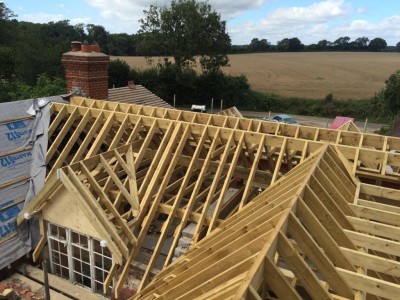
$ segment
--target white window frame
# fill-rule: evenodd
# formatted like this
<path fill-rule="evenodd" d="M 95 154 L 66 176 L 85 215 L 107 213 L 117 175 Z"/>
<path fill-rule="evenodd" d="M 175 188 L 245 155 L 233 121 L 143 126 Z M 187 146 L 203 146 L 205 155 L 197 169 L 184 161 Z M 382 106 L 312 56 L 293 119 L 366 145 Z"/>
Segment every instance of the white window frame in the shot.
<path fill-rule="evenodd" d="M 105 269 L 105 260 L 109 260 L 111 265 L 114 262 L 111 254 L 105 254 L 105 248 L 100 246 L 101 252 L 95 251 L 94 245 L 96 242 L 100 245 L 100 241 L 90 236 L 85 235 L 68 228 L 53 223 L 47 222 L 47 235 L 49 255 L 51 273 L 57 275 L 55 270 L 57 266 L 60 268 L 61 277 L 67 279 L 73 284 L 77 284 L 92 291 L 103 295 L 103 288 L 98 288 L 97 284 L 103 285 L 106 278 L 110 270 Z M 58 243 L 58 247 L 66 247 L 68 265 L 63 265 L 60 252 L 54 249 L 53 250 L 53 242 Z M 81 250 L 88 252 L 89 262 L 73 256 L 74 248 Z M 57 234 L 60 230 L 65 230 L 66 236 L 65 240 L 57 235 L 52 235 L 52 228 L 57 230 Z M 72 238 L 73 233 L 77 235 L 79 240 L 83 239 L 87 241 L 87 245 L 83 245 L 79 243 L 74 242 Z M 82 279 L 86 278 L 90 280 L 90 286 L 84 284 L 84 282 L 78 282 L 75 275 L 79 275 Z M 89 276 L 83 272 L 83 264 L 89 265 L 90 272 Z M 62 277 L 62 268 L 68 268 L 69 278 Z M 95 255 L 98 255 L 101 259 L 101 266 L 96 266 L 95 261 Z M 75 269 L 74 260 L 80 262 L 80 272 Z M 96 272 L 100 272 L 101 280 L 96 279 Z M 58 255 L 59 262 L 54 261 L 54 255 Z"/>

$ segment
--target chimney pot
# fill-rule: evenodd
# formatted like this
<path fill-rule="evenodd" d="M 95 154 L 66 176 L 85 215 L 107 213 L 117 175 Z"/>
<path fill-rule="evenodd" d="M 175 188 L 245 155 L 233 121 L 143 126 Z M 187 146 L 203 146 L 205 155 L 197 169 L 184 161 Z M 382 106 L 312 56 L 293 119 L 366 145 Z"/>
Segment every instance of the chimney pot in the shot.
<path fill-rule="evenodd" d="M 135 89 L 136 87 L 133 81 L 128 81 L 128 85 L 129 89 Z"/>
<path fill-rule="evenodd" d="M 77 52 L 81 50 L 81 42 L 77 41 L 72 41 L 71 44 L 71 51 L 73 52 Z"/>
<path fill-rule="evenodd" d="M 86 40 L 85 40 L 81 46 L 81 51 L 84 52 L 88 53 L 92 51 L 91 46 Z"/>
<path fill-rule="evenodd" d="M 92 44 L 91 47 L 91 51 L 99 53 L 100 51 L 100 47 L 98 43 L 96 42 Z"/>

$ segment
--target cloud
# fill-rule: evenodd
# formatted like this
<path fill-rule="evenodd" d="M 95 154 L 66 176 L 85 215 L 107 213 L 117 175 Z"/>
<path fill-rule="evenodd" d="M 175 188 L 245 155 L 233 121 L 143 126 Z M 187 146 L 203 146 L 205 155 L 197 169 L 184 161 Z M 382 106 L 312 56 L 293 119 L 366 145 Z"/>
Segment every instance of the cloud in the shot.
<path fill-rule="evenodd" d="M 209 2 L 213 9 L 220 13 L 224 19 L 233 17 L 241 14 L 246 11 L 259 8 L 267 2 L 266 0 L 244 0 L 240 1 L 224 0 L 210 0 Z"/>
<path fill-rule="evenodd" d="M 88 24 L 92 23 L 92 20 L 90 18 L 86 17 L 87 18 L 74 18 L 70 19 L 70 24 L 74 25 L 81 24 Z"/>
<path fill-rule="evenodd" d="M 364 7 L 360 7 L 358 8 L 357 9 L 357 13 L 362 14 L 363 14 L 368 10 Z"/>
<path fill-rule="evenodd" d="M 170 1 L 164 0 L 153 1 L 143 0 L 132 1 L 126 0 L 87 0 L 86 2 L 90 5 L 99 8 L 101 11 L 101 15 L 107 18 L 113 15 L 125 16 L 126 18 L 133 15 L 142 16 L 142 11 L 149 8 L 152 3 L 159 6 L 170 6 Z M 210 0 L 209 3 L 212 7 L 214 9 L 220 13 L 225 17 L 237 16 L 245 11 L 258 8 L 267 2 L 267 0 L 245 0 L 241 1 L 223 0 Z"/>
<path fill-rule="evenodd" d="M 233 41 L 238 40 L 242 43 L 248 43 L 253 37 L 266 38 L 273 44 L 284 38 L 299 37 L 300 39 L 307 34 L 308 40 L 310 40 L 323 30 L 325 33 L 329 28 L 328 23 L 336 20 L 345 18 L 351 12 L 351 6 L 347 4 L 345 0 L 327 0 L 316 2 L 308 6 L 304 6 L 284 7 L 276 9 L 268 13 L 262 20 L 255 22 L 250 22 L 229 28 L 229 32 L 232 36 Z"/>
<path fill-rule="evenodd" d="M 333 41 L 342 36 L 348 36 L 353 40 L 359 37 L 366 36 L 372 39 L 376 37 L 381 37 L 387 40 L 389 45 L 395 45 L 400 38 L 400 16 L 393 16 L 382 19 L 376 22 L 369 22 L 363 19 L 353 19 L 353 14 L 360 17 L 359 13 L 364 10 L 354 9 L 346 0 L 327 0 L 316 2 L 308 6 L 300 7 L 300 6 L 281 8 L 268 12 L 262 20 L 254 22 L 248 22 L 233 26 L 227 26 L 234 44 L 248 44 L 253 37 L 265 38 L 273 44 L 285 38 L 297 37 L 305 44 L 316 43 L 323 39 Z"/>
<path fill-rule="evenodd" d="M 153 1 L 143 0 L 132 1 L 126 0 L 85 0 L 89 5 L 100 10 L 100 16 L 108 23 L 104 25 L 109 32 L 119 32 L 136 33 L 140 26 L 138 20 L 144 17 L 143 10 L 147 10 L 151 4 L 155 4 L 159 6 L 170 5 L 170 1 L 164 0 Z M 239 15 L 248 10 L 255 9 L 260 7 L 268 1 L 266 0 L 245 0 L 241 1 L 223 0 L 210 0 L 209 2 L 213 9 L 220 13 L 221 13 L 222 19 L 232 18 Z"/>
<path fill-rule="evenodd" d="M 58 22 L 58 21 L 68 19 L 62 14 L 50 14 L 42 13 L 39 13 L 35 14 L 25 14 L 17 16 L 20 17 L 17 19 L 23 20 L 29 22 L 35 23 L 39 23 Z"/>
<path fill-rule="evenodd" d="M 347 24 L 334 28 L 334 32 L 338 35 L 343 36 L 346 32 L 349 37 L 356 38 L 362 36 L 366 36 L 372 39 L 376 37 L 381 37 L 387 40 L 389 45 L 393 45 L 397 43 L 400 38 L 400 15 L 396 16 L 391 16 L 374 23 L 369 22 L 365 20 L 354 20 Z"/>
<path fill-rule="evenodd" d="M 346 16 L 349 12 L 350 6 L 346 4 L 344 0 L 327 0 L 322 2 L 314 3 L 307 7 L 299 7 L 279 8 L 268 14 L 262 22 L 263 26 L 272 26 L 278 24 L 284 24 L 285 26 L 290 25 L 315 23 L 322 22 L 326 22 L 333 19 Z"/>

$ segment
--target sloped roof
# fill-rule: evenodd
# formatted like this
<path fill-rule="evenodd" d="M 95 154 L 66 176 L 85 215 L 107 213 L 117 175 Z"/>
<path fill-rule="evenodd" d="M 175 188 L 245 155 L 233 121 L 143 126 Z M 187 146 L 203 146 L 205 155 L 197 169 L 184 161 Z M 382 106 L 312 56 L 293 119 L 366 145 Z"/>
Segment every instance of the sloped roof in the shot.
<path fill-rule="evenodd" d="M 113 88 L 108 90 L 108 100 L 111 101 L 127 103 L 139 105 L 153 106 L 173 109 L 173 107 L 159 97 L 154 94 L 143 86 L 141 85 L 132 85 L 134 86 L 129 86 L 117 88 Z"/>
<path fill-rule="evenodd" d="M 261 295 L 283 299 L 311 299 L 353 298 L 357 292 L 365 293 L 369 296 L 395 299 L 400 293 L 398 281 L 400 263 L 392 257 L 400 243 L 392 240 L 393 234 L 397 237 L 400 232 L 399 228 L 388 225 L 393 231 L 389 238 L 369 236 L 371 228 L 365 229 L 353 225 L 367 222 L 364 218 L 368 217 L 362 206 L 353 203 L 359 182 L 354 182 L 347 172 L 345 165 L 331 146 L 326 145 L 323 149 L 310 157 L 254 199 L 240 211 L 221 223 L 218 229 L 198 243 L 181 257 L 157 275 L 152 282 L 131 299 L 262 299 Z M 386 244 L 394 245 L 392 249 L 384 250 Z M 385 221 L 379 217 L 379 222 Z"/>
<path fill-rule="evenodd" d="M 32 202 L 27 205 L 17 219 L 18 225 L 22 222 L 25 214 L 33 214 L 42 213 L 51 206 L 60 205 L 61 194 L 66 190 L 69 195 L 62 197 L 70 199 L 63 209 L 68 210 L 78 206 L 86 218 L 85 226 L 93 226 L 98 238 L 106 241 L 116 263 L 122 265 L 129 257 L 130 249 L 136 245 L 136 239 L 129 226 L 137 216 L 140 210 L 138 201 L 135 171 L 132 148 L 125 148 L 98 155 L 63 168 L 52 174 L 47 180 L 45 188 L 41 190 Z M 74 229 L 74 220 L 56 220 L 57 223 Z M 118 167 L 124 172 L 125 178 L 121 178 L 115 172 Z M 87 233 L 88 228 L 80 228 L 76 231 Z M 63 215 L 68 219 L 68 213 Z"/>
<path fill-rule="evenodd" d="M 336 116 L 333 122 L 330 127 L 332 129 L 337 129 L 346 123 L 350 121 L 353 122 L 354 120 L 355 119 L 351 117 L 337 116 Z"/>
<path fill-rule="evenodd" d="M 359 128 L 357 127 L 353 121 L 354 119 L 353 120 L 349 120 L 338 127 L 335 129 L 340 130 L 342 130 L 356 132 L 361 132 Z"/>
<path fill-rule="evenodd" d="M 49 171 L 49 180 L 57 174 L 56 169 L 65 165 L 58 173 L 63 172 L 82 194 L 85 189 L 85 200 L 93 204 L 98 197 L 102 201 L 114 203 L 116 198 L 115 193 L 131 194 L 125 179 L 130 168 L 121 168 L 117 153 L 124 155 L 130 148 L 133 154 L 137 180 L 140 209 L 130 228 L 137 238 L 137 245 L 131 248 L 128 256 L 121 265 L 128 266 L 136 257 L 145 240 L 149 228 L 158 217 L 162 213 L 166 218 L 163 229 L 141 282 L 141 286 L 146 284 L 156 261 L 160 259 L 160 249 L 166 245 L 166 238 L 174 228 L 172 245 L 164 263 L 167 265 L 171 262 L 176 244 L 186 226 L 190 223 L 195 228 L 191 242 L 194 243 L 214 230 L 221 220 L 244 205 L 253 198 L 258 188 L 265 188 L 280 178 L 281 174 L 292 168 L 323 145 L 302 140 L 297 143 L 287 142 L 287 138 L 276 137 L 229 129 L 126 114 L 61 104 L 54 104 L 52 108 L 53 116 L 49 130 L 51 134 L 49 150 L 47 156 Z M 236 181 L 244 183 L 237 192 L 227 198 L 230 187 Z M 285 153 L 293 153 L 288 164 L 281 162 Z M 115 161 L 106 170 L 106 159 Z M 129 215 L 129 211 L 121 210 L 120 216 Z M 92 187 L 86 190 L 83 180 Z M 170 227 L 177 222 L 181 225 L 177 227 Z M 28 208 L 25 212 L 30 212 L 34 209 Z M 123 272 L 121 282 L 127 273 Z M 116 149 L 119 145 L 127 145 Z"/>
<path fill-rule="evenodd" d="M 194 222 L 195 227 L 191 241 L 193 249 L 188 255 L 203 248 L 202 238 L 210 255 L 215 248 L 207 248 L 216 243 L 219 232 L 229 233 L 229 228 L 219 224 L 234 224 L 256 219 L 255 211 L 265 212 L 266 222 L 275 228 L 267 236 L 262 237 L 274 255 L 247 240 L 249 246 L 236 253 L 235 247 L 224 250 L 211 261 L 202 261 L 203 270 L 191 269 L 195 274 L 216 274 L 226 267 L 224 257 L 229 260 L 230 250 L 238 258 L 245 260 L 239 268 L 250 268 L 242 278 L 229 276 L 229 267 L 216 279 L 220 286 L 218 293 L 226 287 L 227 293 L 240 286 L 241 295 L 250 298 L 260 291 L 260 265 L 267 254 L 270 262 L 276 264 L 272 278 L 289 277 L 299 291 L 305 287 L 307 294 L 314 295 L 328 284 L 337 295 L 349 295 L 349 288 L 337 286 L 343 282 L 353 289 L 368 290 L 375 279 L 360 277 L 355 280 L 346 278 L 356 275 L 345 270 L 353 271 L 354 265 L 337 265 L 337 260 L 343 260 L 341 246 L 354 250 L 355 239 L 350 244 L 347 230 L 352 230 L 348 218 L 357 225 L 366 227 L 358 217 L 357 208 L 365 214 L 369 210 L 358 207 L 372 205 L 360 199 L 361 191 L 376 202 L 385 197 L 391 199 L 393 192 L 385 190 L 373 190 L 356 179 L 356 175 L 398 185 L 400 176 L 396 173 L 389 175 L 385 173 L 386 166 L 400 167 L 400 156 L 387 150 L 400 144 L 398 139 L 358 133 L 299 126 L 289 127 L 270 122 L 212 115 L 72 97 L 70 105 L 53 103 L 51 122 L 49 129 L 49 148 L 46 158 L 50 180 L 60 167 L 68 171 L 68 176 L 88 185 L 88 198 L 116 201 L 116 195 L 124 194 L 121 183 L 130 194 L 128 168 L 123 168 L 114 149 L 121 155 L 132 149 L 140 207 L 136 218 L 127 220 L 129 227 L 137 239 L 137 246 L 129 248 L 129 255 L 119 267 L 121 273 L 115 292 L 121 289 L 130 267 L 130 262 L 135 259 L 149 229 L 158 220 L 162 223 L 154 250 L 151 255 L 139 287 L 145 294 L 152 275 L 152 269 L 160 258 L 160 252 L 168 237 L 174 246 L 187 225 Z M 175 276 L 201 281 L 203 277 L 190 276 L 181 272 L 159 277 L 153 281 L 156 290 L 161 282 L 167 282 L 159 291 L 147 294 L 149 298 L 164 294 L 166 286 L 180 288 L 179 281 L 173 281 Z M 319 247 L 303 245 L 288 229 L 294 213 L 312 237 L 303 234 L 300 239 L 314 240 Z M 309 268 L 298 260 L 298 254 L 302 255 L 305 251 L 319 272 L 304 277 L 297 269 Z M 282 295 L 288 282 L 276 283 L 272 279 L 263 290 Z M 196 255 L 171 264 L 171 270 L 196 259 Z M 228 199 L 224 196 L 237 181 L 239 191 Z M 315 279 L 315 275 L 328 274 L 328 270 L 335 270 L 334 278 Z M 170 265 L 173 247 L 168 245 L 169 249 L 162 265 Z M 284 251 L 289 241 L 296 249 L 288 254 Z M 209 273 L 205 263 L 210 263 L 217 273 Z M 378 209 L 394 210 L 385 202 Z M 326 260 L 320 247 L 327 253 L 334 252 Z M 121 218 L 131 209 L 118 211 Z M 311 247 L 316 258 L 310 255 L 306 247 Z M 237 228 L 243 234 L 251 227 Z M 369 287 L 360 286 L 352 281 L 362 282 Z M 204 280 L 210 288 L 215 282 Z M 381 237 L 386 235 L 378 230 L 375 234 Z M 256 194 L 269 186 L 268 192 Z M 397 285 L 388 289 L 398 292 Z M 275 257 L 283 257 L 283 265 Z M 108 213 L 109 208 L 103 206 L 102 210 Z M 207 235 L 214 240 L 208 244 Z M 289 272 L 282 267 L 289 264 Z M 207 289 L 197 281 L 200 289 Z M 399 245 L 391 243 L 394 250 Z M 335 269 L 329 266 L 334 261 Z M 187 295 L 183 286 L 182 295 Z M 303 250 L 296 253 L 298 246 Z M 304 207 L 300 216 L 299 208 Z M 206 299 L 213 294 L 205 294 Z M 378 221 L 384 223 L 385 217 Z M 377 149 L 368 149 L 373 145 Z M 264 226 L 263 220 L 258 226 Z M 372 294 L 379 293 L 373 289 Z"/>

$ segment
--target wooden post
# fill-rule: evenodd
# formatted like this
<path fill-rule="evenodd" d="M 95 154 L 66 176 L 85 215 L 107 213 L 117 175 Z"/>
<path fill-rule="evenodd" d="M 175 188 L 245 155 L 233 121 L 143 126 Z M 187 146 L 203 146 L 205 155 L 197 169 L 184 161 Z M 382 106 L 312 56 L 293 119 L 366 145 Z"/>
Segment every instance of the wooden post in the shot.
<path fill-rule="evenodd" d="M 365 134 L 367 129 L 368 118 L 366 118 L 363 131 Z"/>
<path fill-rule="evenodd" d="M 174 94 L 173 103 L 173 107 L 176 108 L 176 94 Z"/>
<path fill-rule="evenodd" d="M 221 112 L 223 109 L 223 99 L 221 99 L 220 110 Z"/>
<path fill-rule="evenodd" d="M 45 259 L 42 263 L 43 270 L 44 274 L 44 286 L 45 292 L 44 290 L 45 298 L 46 300 L 50 300 L 50 293 L 49 288 L 48 273 L 47 262 Z"/>
<path fill-rule="evenodd" d="M 213 97 L 211 100 L 211 115 L 213 112 Z"/>

